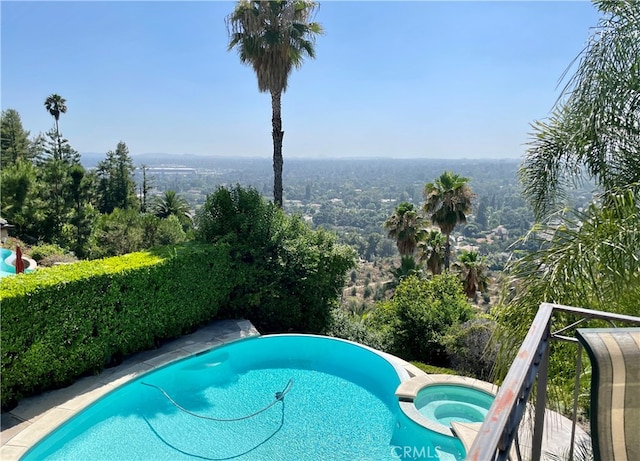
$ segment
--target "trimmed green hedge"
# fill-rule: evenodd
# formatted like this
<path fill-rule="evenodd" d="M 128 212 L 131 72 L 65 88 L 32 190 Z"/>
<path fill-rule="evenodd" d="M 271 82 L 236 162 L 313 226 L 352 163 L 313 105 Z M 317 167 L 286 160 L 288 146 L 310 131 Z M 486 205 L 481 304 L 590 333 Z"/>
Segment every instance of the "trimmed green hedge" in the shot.
<path fill-rule="evenodd" d="M 229 245 L 207 245 L 174 246 L 154 252 L 133 253 L 123 256 L 38 270 L 34 273 L 2 279 L 0 287 L 2 329 L 1 374 L 2 409 L 14 405 L 20 398 L 48 389 L 69 385 L 80 376 L 99 371 L 122 356 L 153 347 L 159 341 L 186 333 L 215 317 L 220 307 L 225 304 L 235 283 L 229 262 Z"/>

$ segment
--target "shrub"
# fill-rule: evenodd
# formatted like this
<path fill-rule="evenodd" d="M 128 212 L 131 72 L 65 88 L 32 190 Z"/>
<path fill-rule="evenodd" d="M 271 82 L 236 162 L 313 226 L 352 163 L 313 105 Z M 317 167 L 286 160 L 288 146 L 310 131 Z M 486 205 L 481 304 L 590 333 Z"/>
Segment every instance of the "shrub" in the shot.
<path fill-rule="evenodd" d="M 347 272 L 355 266 L 355 252 L 347 246 L 337 245 L 333 234 L 320 230 L 313 231 L 297 216 L 287 217 L 281 209 L 263 199 L 257 191 L 236 186 L 232 189 L 219 188 L 214 194 L 210 195 L 196 217 L 199 239 L 208 242 L 225 242 L 231 246 L 231 269 L 239 280 L 230 296 L 228 308 L 223 311 L 224 316 L 249 318 L 262 332 L 281 332 L 292 331 L 317 333 L 325 329 L 330 321 L 330 310 L 338 305 L 338 300 L 344 286 Z"/>
<path fill-rule="evenodd" d="M 482 380 L 490 380 L 492 371 L 496 361 L 497 349 L 491 340 L 495 327 L 495 322 L 488 315 L 481 315 L 460 325 L 456 325 L 450 328 L 443 340 L 449 359 L 451 367 L 463 374 L 467 374 Z"/>
<path fill-rule="evenodd" d="M 435 365 L 447 365 L 446 347 L 442 340 L 444 335 L 451 326 L 468 320 L 473 316 L 473 311 L 464 294 L 458 278 L 452 274 L 441 274 L 428 279 L 422 279 L 413 275 L 407 277 L 400 282 L 391 300 L 381 303 L 371 317 L 374 326 L 389 337 L 392 353 L 408 360 L 418 360 Z"/>
<path fill-rule="evenodd" d="M 68 252 L 61 247 L 57 245 L 53 244 L 40 244 L 31 247 L 31 258 L 40 263 L 44 259 L 49 257 L 56 256 L 61 257 L 66 255 Z"/>
<path fill-rule="evenodd" d="M 379 350 L 385 350 L 389 349 L 389 345 L 385 341 L 384 336 L 379 332 L 373 329 L 367 327 L 366 323 L 361 318 L 353 316 L 341 309 L 335 309 L 331 311 L 331 320 L 327 328 L 323 333 L 327 335 L 352 341 L 372 347 Z"/>

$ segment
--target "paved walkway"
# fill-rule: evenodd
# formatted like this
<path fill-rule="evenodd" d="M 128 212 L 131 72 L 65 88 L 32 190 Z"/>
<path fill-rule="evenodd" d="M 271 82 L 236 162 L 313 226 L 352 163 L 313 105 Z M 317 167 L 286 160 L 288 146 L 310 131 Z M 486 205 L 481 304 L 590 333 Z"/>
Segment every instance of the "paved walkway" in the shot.
<path fill-rule="evenodd" d="M 214 322 L 189 335 L 167 342 L 157 349 L 139 353 L 127 358 L 119 366 L 106 369 L 98 375 L 82 378 L 72 385 L 62 389 L 46 392 L 39 395 L 21 400 L 17 407 L 1 415 L 1 435 L 0 460 L 5 461 L 17 460 L 32 446 L 46 434 L 99 398 L 116 387 L 135 378 L 141 374 L 176 360 L 210 349 L 215 346 L 246 337 L 260 334 L 248 320 L 226 320 Z"/>

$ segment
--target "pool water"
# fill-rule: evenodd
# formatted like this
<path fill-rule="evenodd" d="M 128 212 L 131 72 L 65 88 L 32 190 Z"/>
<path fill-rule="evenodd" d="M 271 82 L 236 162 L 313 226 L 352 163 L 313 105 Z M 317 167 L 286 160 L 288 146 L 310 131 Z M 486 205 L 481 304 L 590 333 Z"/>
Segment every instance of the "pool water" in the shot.
<path fill-rule="evenodd" d="M 5 262 L 6 258 L 8 258 L 13 253 L 11 250 L 4 248 L 0 248 L 0 278 L 12 275 L 15 275 L 15 267 Z"/>
<path fill-rule="evenodd" d="M 59 460 L 191 460 L 195 459 L 300 460 L 378 460 L 403 459 L 397 454 L 408 453 L 453 460 L 462 459 L 462 446 L 456 439 L 436 434 L 413 423 L 400 410 L 395 392 L 400 380 L 397 371 L 386 359 L 372 351 L 349 342 L 317 336 L 293 335 L 275 335 L 242 340 L 175 363 L 145 375 L 113 391 L 64 424 L 28 452 L 22 460 L 54 459 Z M 265 411 L 237 421 L 222 421 L 200 418 L 195 415 L 218 419 L 235 419 L 256 413 L 267 406 Z M 276 392 L 286 392 L 281 400 L 276 399 Z"/>
<path fill-rule="evenodd" d="M 461 385 L 447 384 L 441 385 L 431 385 L 424 388 L 420 391 L 414 400 L 414 404 L 420 413 L 430 420 L 451 428 L 451 422 L 478 423 L 483 421 L 494 400 L 494 396 L 478 389 Z"/>
<path fill-rule="evenodd" d="M 4 248 L 0 248 L 0 278 L 16 275 L 15 266 L 7 263 L 6 259 L 10 257 L 14 252 L 8 249 Z M 29 273 L 33 271 L 33 269 L 25 269 L 25 273 Z"/>

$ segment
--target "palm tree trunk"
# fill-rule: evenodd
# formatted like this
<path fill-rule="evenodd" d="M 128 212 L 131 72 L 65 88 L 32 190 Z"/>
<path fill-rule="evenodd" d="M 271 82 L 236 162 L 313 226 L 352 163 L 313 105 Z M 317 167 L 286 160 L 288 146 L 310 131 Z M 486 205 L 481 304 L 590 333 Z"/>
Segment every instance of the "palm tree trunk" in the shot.
<path fill-rule="evenodd" d="M 272 125 L 273 129 L 272 133 L 273 141 L 273 159 L 274 181 L 273 196 L 274 194 L 274 204 L 280 208 L 283 206 L 283 190 L 282 179 L 283 161 L 282 150 L 284 131 L 282 131 L 281 108 L 281 91 L 271 91 L 272 101 Z"/>
<path fill-rule="evenodd" d="M 56 116 L 55 120 L 56 130 L 57 150 L 57 158 L 61 160 L 62 159 L 61 148 L 60 136 L 59 131 L 58 119 Z"/>
<path fill-rule="evenodd" d="M 450 251 L 451 253 L 450 244 L 450 237 L 448 233 L 446 235 L 445 233 L 446 239 L 444 251 L 444 268 L 445 272 L 448 272 L 450 267 Z"/>

